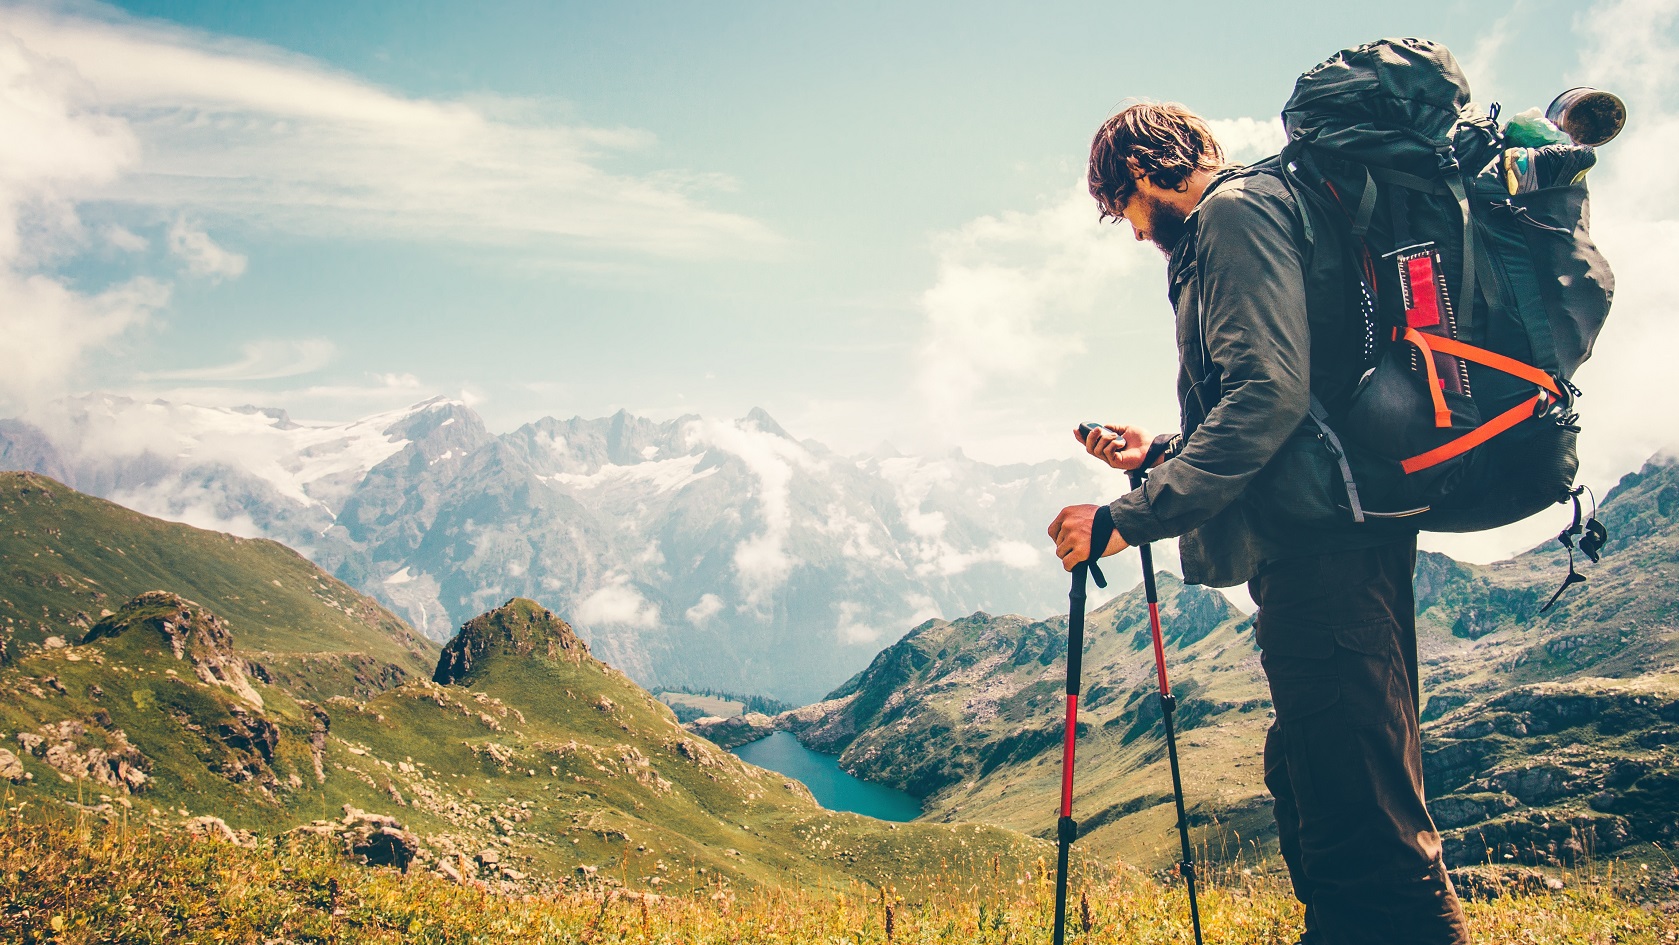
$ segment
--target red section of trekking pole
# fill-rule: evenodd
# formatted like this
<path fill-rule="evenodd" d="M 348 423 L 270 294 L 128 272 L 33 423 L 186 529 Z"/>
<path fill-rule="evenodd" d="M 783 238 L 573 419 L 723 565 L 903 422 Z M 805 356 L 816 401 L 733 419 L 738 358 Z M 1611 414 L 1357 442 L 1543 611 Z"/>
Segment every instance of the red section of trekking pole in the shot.
<path fill-rule="evenodd" d="M 1165 733 L 1177 815 L 1182 857 L 1180 868 L 1185 880 L 1189 901 L 1195 945 L 1203 943 L 1199 913 L 1194 861 L 1191 846 L 1175 736 L 1174 714 L 1176 706 L 1168 682 L 1151 547 L 1146 543 L 1138 546 L 1143 572 L 1143 582 L 1148 609 Z M 1146 470 L 1138 469 L 1129 474 L 1133 489 L 1139 488 L 1147 477 Z"/>
<path fill-rule="evenodd" d="M 1167 676 L 1158 604 L 1149 593 L 1148 608 L 1159 690 L 1163 698 L 1171 696 Z M 1141 549 L 1145 559 L 1145 580 L 1152 585 L 1151 556 L 1147 544 Z"/>
<path fill-rule="evenodd" d="M 1060 813 L 1061 817 L 1070 818 L 1072 809 L 1073 777 L 1077 720 L 1078 694 L 1067 694 L 1067 700 L 1062 782 L 1062 799 Z"/>

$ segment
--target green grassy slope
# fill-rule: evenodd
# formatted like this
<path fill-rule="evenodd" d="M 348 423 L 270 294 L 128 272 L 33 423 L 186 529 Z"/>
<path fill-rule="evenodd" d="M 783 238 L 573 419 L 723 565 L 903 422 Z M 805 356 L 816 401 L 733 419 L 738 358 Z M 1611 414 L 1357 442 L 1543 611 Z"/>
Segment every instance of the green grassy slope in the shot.
<path fill-rule="evenodd" d="M 1048 845 L 993 826 L 898 825 L 820 809 L 801 784 L 746 764 L 682 730 L 667 707 L 595 659 L 565 623 L 530 601 L 517 600 L 468 624 L 439 661 L 439 682 L 414 679 L 365 700 L 342 696 L 308 702 L 243 658 L 232 622 L 174 595 L 143 595 L 97 625 L 84 644 L 29 650 L 0 673 L 0 775 L 29 798 L 92 806 L 102 814 L 164 825 L 206 814 L 262 836 L 337 818 L 349 807 L 395 817 L 412 836 L 419 868 L 483 879 L 511 891 L 548 891 L 563 883 L 614 883 L 645 889 L 794 884 L 838 888 L 857 882 L 913 888 L 998 869 L 1018 874 L 1050 851 Z"/>
<path fill-rule="evenodd" d="M 35 650 L 50 637 L 74 642 L 105 614 L 145 591 L 167 590 L 199 603 L 228 621 L 246 655 L 318 697 L 379 691 L 406 676 L 429 675 L 437 649 L 390 613 L 275 541 L 245 539 L 158 520 L 77 492 L 46 477 L 26 473 L 0 472 L 0 662 Z"/>

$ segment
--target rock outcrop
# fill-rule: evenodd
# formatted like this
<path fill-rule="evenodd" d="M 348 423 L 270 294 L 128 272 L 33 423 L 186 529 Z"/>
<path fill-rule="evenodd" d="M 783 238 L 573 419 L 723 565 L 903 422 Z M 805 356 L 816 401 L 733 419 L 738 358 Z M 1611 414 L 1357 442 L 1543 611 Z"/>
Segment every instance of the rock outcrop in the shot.
<path fill-rule="evenodd" d="M 293 833 L 313 834 L 332 838 L 341 844 L 346 854 L 368 865 L 393 867 L 405 871 L 424 850 L 417 836 L 404 828 L 395 818 L 362 810 L 345 803 L 343 817 L 338 822 L 319 820 L 298 829 Z"/>
<path fill-rule="evenodd" d="M 1679 704 L 1678 677 L 1654 675 L 1631 681 L 1599 679 L 1527 686 L 1454 710 L 1429 728 L 1424 757 L 1426 783 L 1435 795 L 1428 803 L 1442 831 L 1447 862 L 1465 866 L 1491 862 L 1566 866 L 1641 842 L 1666 843 L 1679 834 L 1671 813 L 1679 793 Z"/>
<path fill-rule="evenodd" d="M 67 781 L 85 780 L 125 794 L 142 792 L 150 783 L 151 761 L 131 744 L 121 729 L 105 730 L 96 726 L 91 728 L 78 720 L 70 719 L 43 725 L 34 732 L 19 733 L 16 738 L 24 752 L 42 760 Z M 4 758 L 0 758 L 0 777 L 6 767 Z M 21 777 L 21 767 L 14 756 L 13 764 L 18 766 Z"/>
<path fill-rule="evenodd" d="M 205 683 L 225 688 L 254 707 L 261 708 L 264 700 L 251 683 L 245 659 L 235 652 L 232 633 L 221 618 L 199 605 L 167 591 L 150 591 L 133 598 L 116 613 L 95 624 L 82 640 L 84 644 L 100 640 L 114 640 L 136 634 L 161 643 L 177 660 L 189 663 L 195 675 Z"/>
<path fill-rule="evenodd" d="M 446 685 L 457 683 L 470 678 L 479 664 L 492 653 L 578 663 L 589 657 L 588 647 L 566 622 L 535 602 L 524 598 L 513 598 L 501 607 L 468 621 L 444 648 L 433 676 L 435 682 Z"/>

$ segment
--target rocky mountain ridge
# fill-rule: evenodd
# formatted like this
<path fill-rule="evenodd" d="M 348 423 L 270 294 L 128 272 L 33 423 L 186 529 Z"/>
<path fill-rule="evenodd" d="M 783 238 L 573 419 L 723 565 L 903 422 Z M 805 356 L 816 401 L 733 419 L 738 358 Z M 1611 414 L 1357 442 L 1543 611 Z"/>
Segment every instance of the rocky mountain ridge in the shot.
<path fill-rule="evenodd" d="M 279 543 L 246 539 L 153 519 L 32 473 L 0 473 L 0 576 L 0 663 L 79 639 L 97 624 L 113 635 L 122 628 L 104 623 L 125 602 L 162 587 L 214 613 L 226 626 L 202 626 L 190 639 L 192 649 L 217 650 L 217 639 L 231 627 L 264 674 L 313 699 L 371 694 L 432 669 L 436 648 L 392 614 Z M 174 634 L 187 633 L 190 625 L 160 616 Z"/>
<path fill-rule="evenodd" d="M 513 596 L 537 597 L 566 612 L 596 652 L 649 687 L 705 686 L 808 702 L 850 676 L 905 627 L 933 614 L 1048 610 L 1065 592 L 1040 536 L 1055 508 L 1123 488 L 1086 462 L 991 466 L 962 457 L 840 456 L 811 440 L 797 441 L 760 409 L 730 423 L 690 416 L 660 423 L 624 413 L 601 419 L 541 420 L 497 436 L 463 403 L 438 399 L 347 424 L 302 424 L 273 408 L 216 409 L 89 394 L 36 423 L 0 421 L 0 462 L 42 473 L 152 515 L 284 542 L 357 589 L 377 598 L 439 643 L 461 623 Z"/>

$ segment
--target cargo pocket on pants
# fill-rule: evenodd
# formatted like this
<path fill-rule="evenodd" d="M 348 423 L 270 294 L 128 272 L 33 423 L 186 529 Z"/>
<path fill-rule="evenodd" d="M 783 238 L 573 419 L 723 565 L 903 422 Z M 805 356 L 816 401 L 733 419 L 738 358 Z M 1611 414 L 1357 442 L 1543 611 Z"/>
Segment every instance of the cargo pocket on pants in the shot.
<path fill-rule="evenodd" d="M 1356 727 L 1383 724 L 1403 713 L 1410 697 L 1397 636 L 1398 628 L 1392 618 L 1383 618 L 1334 628 L 1336 673 L 1339 681 L 1345 724 Z"/>
<path fill-rule="evenodd" d="M 1278 720 L 1285 725 L 1309 719 L 1334 707 L 1341 700 L 1341 688 L 1336 663 L 1336 641 L 1333 629 L 1306 622 L 1281 619 L 1266 619 L 1262 616 L 1255 633 L 1261 650 L 1261 661 L 1271 691 L 1272 701 Z"/>

